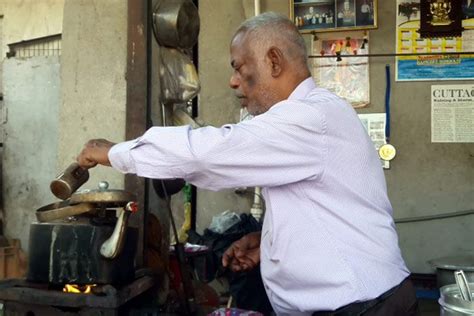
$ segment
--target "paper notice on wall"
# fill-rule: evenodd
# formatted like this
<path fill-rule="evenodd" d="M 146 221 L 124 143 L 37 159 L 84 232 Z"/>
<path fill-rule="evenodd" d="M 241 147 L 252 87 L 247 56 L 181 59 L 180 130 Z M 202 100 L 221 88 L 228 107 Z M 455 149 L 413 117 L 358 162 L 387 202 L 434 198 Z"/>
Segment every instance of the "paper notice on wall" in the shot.
<path fill-rule="evenodd" d="M 469 143 L 474 142 L 474 85 L 467 84 L 465 85 L 435 85 L 431 86 L 431 141 L 434 143 Z"/>
<path fill-rule="evenodd" d="M 365 128 L 373 143 L 376 151 L 378 152 L 379 148 L 386 143 L 385 127 L 386 125 L 386 113 L 372 113 L 370 114 L 357 114 L 360 120 Z M 381 163 L 384 169 L 389 169 L 390 165 L 390 161 L 385 161 L 381 159 Z"/>
<path fill-rule="evenodd" d="M 370 114 L 359 114 L 358 116 L 373 142 L 376 150 L 378 151 L 379 148 L 386 143 L 385 131 L 386 117 L 385 113 L 372 113 Z"/>

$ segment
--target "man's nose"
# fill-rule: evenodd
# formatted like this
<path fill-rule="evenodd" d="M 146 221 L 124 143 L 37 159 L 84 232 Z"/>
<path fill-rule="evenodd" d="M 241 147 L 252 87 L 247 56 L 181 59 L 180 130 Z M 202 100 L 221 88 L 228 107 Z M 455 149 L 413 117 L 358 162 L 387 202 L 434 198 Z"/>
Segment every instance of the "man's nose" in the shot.
<path fill-rule="evenodd" d="M 235 75 L 232 75 L 230 78 L 229 85 L 232 89 L 237 89 L 239 86 L 239 82 L 237 78 L 236 79 Z"/>

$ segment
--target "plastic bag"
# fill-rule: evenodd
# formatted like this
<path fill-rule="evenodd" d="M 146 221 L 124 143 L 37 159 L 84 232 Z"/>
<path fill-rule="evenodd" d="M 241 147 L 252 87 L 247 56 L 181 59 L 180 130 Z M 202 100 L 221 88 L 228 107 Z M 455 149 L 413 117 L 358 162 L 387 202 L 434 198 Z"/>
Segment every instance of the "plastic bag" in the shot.
<path fill-rule="evenodd" d="M 178 50 L 164 47 L 160 47 L 160 58 L 161 62 L 159 74 L 160 74 L 161 98 L 165 104 L 185 103 L 195 97 L 200 92 L 200 84 L 197 72 L 193 63 L 187 55 Z"/>
<path fill-rule="evenodd" d="M 215 316 L 264 316 L 261 313 L 253 311 L 249 311 L 236 308 L 221 308 L 219 309 L 214 311 L 210 314 L 208 315 Z"/>
<path fill-rule="evenodd" d="M 216 216 L 213 216 L 209 229 L 210 230 L 216 233 L 222 234 L 228 229 L 241 220 L 239 215 L 236 213 L 229 210 L 227 210 Z"/>

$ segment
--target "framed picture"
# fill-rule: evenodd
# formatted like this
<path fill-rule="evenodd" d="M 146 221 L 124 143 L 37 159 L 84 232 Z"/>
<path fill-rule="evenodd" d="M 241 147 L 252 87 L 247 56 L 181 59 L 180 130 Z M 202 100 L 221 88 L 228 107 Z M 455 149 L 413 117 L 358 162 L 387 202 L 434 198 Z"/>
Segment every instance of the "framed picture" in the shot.
<path fill-rule="evenodd" d="M 290 0 L 290 17 L 301 32 L 305 33 L 335 31 L 365 29 L 372 29 L 377 27 L 377 0 Z"/>

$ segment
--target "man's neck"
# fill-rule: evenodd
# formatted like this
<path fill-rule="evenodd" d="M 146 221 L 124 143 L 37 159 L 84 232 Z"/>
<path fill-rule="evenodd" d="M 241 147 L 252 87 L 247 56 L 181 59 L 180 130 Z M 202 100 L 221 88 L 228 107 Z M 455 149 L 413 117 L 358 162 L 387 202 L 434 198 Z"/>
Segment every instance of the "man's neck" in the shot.
<path fill-rule="evenodd" d="M 311 76 L 310 72 L 308 71 L 300 74 L 294 75 L 289 76 L 288 80 L 286 80 L 284 89 L 283 87 L 281 91 L 285 91 L 284 94 L 284 98 L 281 100 L 286 100 L 297 87 L 305 80 Z"/>

